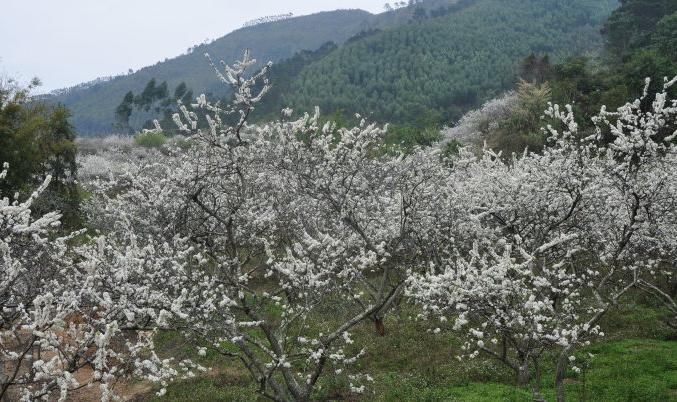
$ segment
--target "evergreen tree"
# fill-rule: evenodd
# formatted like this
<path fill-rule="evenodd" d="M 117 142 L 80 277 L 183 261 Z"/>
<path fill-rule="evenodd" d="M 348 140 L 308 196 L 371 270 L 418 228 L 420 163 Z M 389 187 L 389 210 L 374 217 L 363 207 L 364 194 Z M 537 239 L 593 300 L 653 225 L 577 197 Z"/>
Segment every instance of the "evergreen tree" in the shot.
<path fill-rule="evenodd" d="M 656 49 L 673 62 L 677 62 L 677 12 L 675 12 L 662 18 L 656 26 L 656 33 L 654 34 L 653 41 Z"/>
<path fill-rule="evenodd" d="M 173 96 L 171 96 L 167 82 L 163 81 L 161 84 L 157 85 L 157 80 L 153 78 L 146 85 L 141 93 L 135 96 L 131 90 L 126 94 L 116 109 L 115 114 L 118 127 L 123 129 L 129 133 L 133 133 L 139 130 L 131 125 L 130 120 L 136 111 L 139 116 L 133 119 L 139 120 L 139 117 L 146 120 L 141 124 L 141 128 L 154 129 L 153 120 L 158 120 L 163 128 L 165 134 L 175 134 L 177 130 L 171 116 L 178 111 L 178 104 L 179 102 L 189 107 L 193 97 L 193 91 L 183 82 L 177 85 L 173 92 Z"/>
<path fill-rule="evenodd" d="M 6 177 L 0 181 L 0 190 L 5 194 L 18 194 L 24 196 L 31 191 L 49 175 L 52 179 L 46 191 L 36 203 L 34 210 L 37 214 L 55 210 L 61 211 L 64 216 L 63 223 L 68 226 L 77 226 L 80 198 L 76 178 L 77 174 L 75 132 L 68 120 L 70 115 L 64 106 L 53 106 L 31 99 L 30 94 L 33 85 L 27 88 L 20 88 L 12 80 L 0 85 L 0 165 L 7 163 L 10 167 Z"/>
<path fill-rule="evenodd" d="M 129 91 L 124 97 L 122 101 L 118 106 L 115 111 L 116 121 L 116 125 L 126 131 L 130 131 L 129 120 L 133 112 L 134 104 L 134 95 L 132 91 Z"/>

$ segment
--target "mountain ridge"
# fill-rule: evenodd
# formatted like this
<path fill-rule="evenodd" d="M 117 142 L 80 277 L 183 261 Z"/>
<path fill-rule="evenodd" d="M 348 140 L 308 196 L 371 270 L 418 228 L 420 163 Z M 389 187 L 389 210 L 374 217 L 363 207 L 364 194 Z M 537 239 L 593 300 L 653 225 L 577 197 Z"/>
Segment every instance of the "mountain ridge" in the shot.
<path fill-rule="evenodd" d="M 275 65 L 290 60 L 296 65 L 280 77 L 286 82 L 273 81 L 273 85 L 286 90 L 265 107 L 271 117 L 276 110 L 289 106 L 304 111 L 318 104 L 323 111 L 373 112 L 376 119 L 399 121 L 415 116 L 414 109 L 433 115 L 438 120 L 456 118 L 470 107 L 512 85 L 513 78 L 508 70 L 530 52 L 562 55 L 601 48 L 600 23 L 611 11 L 616 0 L 574 0 L 564 3 L 559 0 L 424 0 L 390 12 L 375 14 L 360 10 L 337 10 L 296 17 L 240 28 L 210 43 L 196 46 L 192 52 L 143 68 L 132 74 L 100 82 L 51 97 L 73 110 L 73 123 L 82 135 L 102 134 L 117 131 L 113 128 L 115 108 L 128 91 L 141 91 L 150 80 L 166 81 L 170 90 L 183 81 L 195 94 L 228 95 L 202 54 L 207 53 L 228 63 L 240 58 L 244 49 L 249 48 L 260 65 L 271 60 Z M 452 85 L 449 80 L 471 78 L 479 69 L 484 73 L 482 80 L 470 79 L 470 85 Z M 404 104 L 401 98 L 417 91 L 439 92 L 430 99 L 415 95 Z M 448 78 L 447 82 L 431 86 L 421 74 L 427 71 L 438 81 Z M 500 85 L 478 85 L 493 74 L 499 78 Z M 309 52 L 299 59 L 291 60 L 304 51 Z M 520 18 L 534 19 L 526 25 Z M 385 72 L 388 78 L 385 83 L 381 76 Z M 345 66 L 349 59 L 355 66 Z M 428 59 L 424 64 L 417 57 Z"/>
<path fill-rule="evenodd" d="M 83 136 L 90 133 L 100 134 L 113 132 L 114 110 L 127 91 L 140 91 L 152 77 L 159 81 L 167 81 L 170 88 L 184 82 L 197 93 L 207 93 L 219 91 L 220 87 L 211 67 L 204 57 L 204 53 L 211 53 L 215 58 L 231 62 L 241 57 L 244 49 L 252 48 L 256 57 L 260 62 L 277 61 L 291 56 L 296 52 L 310 48 L 318 48 L 327 41 L 342 42 L 365 27 L 371 14 L 362 10 L 338 10 L 319 13 L 237 29 L 208 44 L 198 45 L 192 53 L 182 55 L 142 68 L 131 74 L 114 77 L 109 80 L 91 80 L 92 85 L 76 86 L 71 90 L 58 90 L 50 96 L 44 96 L 52 101 L 64 104 L 73 112 L 72 122 Z M 270 38 L 277 38 L 272 43 Z"/>

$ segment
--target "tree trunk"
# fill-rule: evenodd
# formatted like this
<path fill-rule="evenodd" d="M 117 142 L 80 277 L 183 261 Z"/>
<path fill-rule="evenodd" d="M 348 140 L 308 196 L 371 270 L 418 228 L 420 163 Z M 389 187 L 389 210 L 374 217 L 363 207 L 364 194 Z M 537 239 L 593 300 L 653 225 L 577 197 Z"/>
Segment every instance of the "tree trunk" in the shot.
<path fill-rule="evenodd" d="M 568 364 L 568 358 L 573 350 L 572 346 L 566 348 L 562 351 L 560 355 L 557 363 L 555 379 L 556 395 L 556 402 L 564 402 L 566 398 L 565 392 L 564 381 L 566 372 L 566 368 Z"/>
<path fill-rule="evenodd" d="M 526 387 L 529 384 L 530 376 L 528 360 L 524 360 L 520 366 L 519 365 L 517 377 L 518 386 L 522 387 Z"/>
<path fill-rule="evenodd" d="M 382 337 L 385 336 L 385 327 L 382 318 L 376 317 L 374 320 L 375 324 L 375 328 L 378 335 Z"/>
<path fill-rule="evenodd" d="M 539 362 L 537 358 L 532 358 L 535 370 L 535 381 L 533 391 L 533 402 L 546 402 L 541 393 L 541 370 Z"/>

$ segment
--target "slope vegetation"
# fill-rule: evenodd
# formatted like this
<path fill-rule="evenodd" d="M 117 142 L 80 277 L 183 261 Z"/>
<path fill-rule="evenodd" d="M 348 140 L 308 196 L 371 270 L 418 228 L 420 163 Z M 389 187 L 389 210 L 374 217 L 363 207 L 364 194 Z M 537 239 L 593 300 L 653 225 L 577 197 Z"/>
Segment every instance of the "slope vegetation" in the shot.
<path fill-rule="evenodd" d="M 404 25 L 374 33 L 356 41 L 351 41 L 325 57 L 305 67 L 294 80 L 294 91 L 285 95 L 280 105 L 306 111 L 317 105 L 326 112 L 370 112 L 375 119 L 396 122 L 412 121 L 427 115 L 427 120 L 452 121 L 469 108 L 514 85 L 515 70 L 520 60 L 532 53 L 549 54 L 555 58 L 598 50 L 603 43 L 599 31 L 602 23 L 616 5 L 616 1 L 576 0 L 564 2 L 556 0 L 478 0 L 438 18 L 431 13 L 419 13 L 420 19 Z"/>
<path fill-rule="evenodd" d="M 114 113 L 116 107 L 128 91 L 140 91 L 153 77 L 159 82 L 166 81 L 171 89 L 184 82 L 197 93 L 217 93 L 221 88 L 211 68 L 205 59 L 204 53 L 208 52 L 215 58 L 230 62 L 242 56 L 243 49 L 251 48 L 258 61 L 277 61 L 291 56 L 296 52 L 306 49 L 318 49 L 324 42 L 331 41 L 339 43 L 366 27 L 371 14 L 360 10 L 341 10 L 300 17 L 239 29 L 209 44 L 199 46 L 192 52 L 142 69 L 132 74 L 118 77 L 108 81 L 89 84 L 63 91 L 60 95 L 53 97 L 54 101 L 62 103 L 72 111 L 73 115 L 72 121 L 81 135 L 105 133 L 113 131 Z"/>

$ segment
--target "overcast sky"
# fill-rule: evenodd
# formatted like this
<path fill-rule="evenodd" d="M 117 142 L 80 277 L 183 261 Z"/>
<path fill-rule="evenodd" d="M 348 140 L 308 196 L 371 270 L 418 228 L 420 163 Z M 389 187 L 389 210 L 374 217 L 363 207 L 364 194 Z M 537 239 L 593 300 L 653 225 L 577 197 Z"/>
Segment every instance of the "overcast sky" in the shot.
<path fill-rule="evenodd" d="M 387 0 L 183 0 L 1 0 L 0 9 L 0 73 L 26 81 L 35 75 L 43 81 L 43 91 L 69 86 L 104 76 L 126 72 L 129 68 L 136 69 L 185 52 L 187 48 L 208 39 L 215 39 L 241 27 L 244 22 L 263 16 L 287 13 L 302 15 L 337 9 L 358 8 L 374 13 L 381 12 Z"/>

